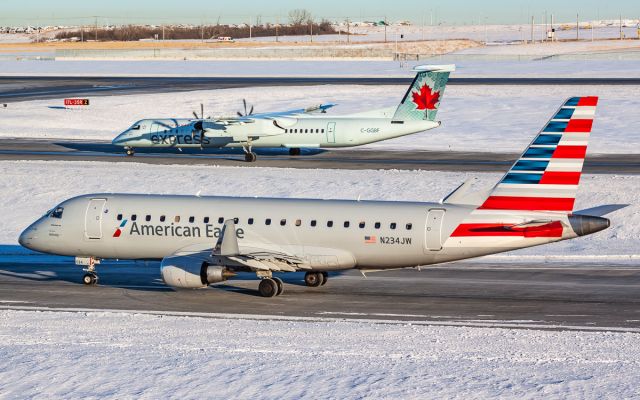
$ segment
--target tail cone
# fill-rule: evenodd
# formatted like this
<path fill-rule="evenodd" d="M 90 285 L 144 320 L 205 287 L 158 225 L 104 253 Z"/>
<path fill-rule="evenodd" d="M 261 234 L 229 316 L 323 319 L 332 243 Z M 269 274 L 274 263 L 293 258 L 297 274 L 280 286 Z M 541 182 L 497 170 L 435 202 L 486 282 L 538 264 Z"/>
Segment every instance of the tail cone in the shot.
<path fill-rule="evenodd" d="M 569 215 L 569 221 L 575 233 L 579 236 L 583 236 L 591 234 L 605 229 L 610 226 L 610 220 L 606 218 L 594 216 L 580 215 Z"/>

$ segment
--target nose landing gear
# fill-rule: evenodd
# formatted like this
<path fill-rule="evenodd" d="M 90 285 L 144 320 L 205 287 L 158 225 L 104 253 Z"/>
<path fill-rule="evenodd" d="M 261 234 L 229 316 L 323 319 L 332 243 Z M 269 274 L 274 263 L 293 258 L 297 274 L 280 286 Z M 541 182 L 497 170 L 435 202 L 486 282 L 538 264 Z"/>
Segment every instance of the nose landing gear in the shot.
<path fill-rule="evenodd" d="M 84 265 L 87 267 L 83 269 L 86 273 L 82 279 L 82 283 L 86 285 L 93 285 L 97 284 L 99 279 L 98 275 L 96 271 L 96 265 L 99 264 L 100 260 L 96 258 L 92 257 L 76 257 L 75 261 L 77 265 Z"/>
<path fill-rule="evenodd" d="M 126 155 L 129 156 L 133 156 L 135 153 L 134 149 L 130 147 L 126 147 L 125 149 L 126 151 Z"/>

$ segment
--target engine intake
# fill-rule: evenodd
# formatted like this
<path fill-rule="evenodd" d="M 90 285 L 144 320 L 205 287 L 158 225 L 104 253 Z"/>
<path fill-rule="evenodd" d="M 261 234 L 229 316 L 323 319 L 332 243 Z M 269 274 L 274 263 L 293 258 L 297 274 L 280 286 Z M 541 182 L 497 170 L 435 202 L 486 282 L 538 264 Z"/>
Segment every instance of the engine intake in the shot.
<path fill-rule="evenodd" d="M 160 268 L 163 281 L 169 286 L 181 288 L 203 288 L 208 286 L 208 285 L 224 281 L 236 275 L 234 272 L 223 266 L 211 265 L 199 258 L 184 256 L 177 256 L 175 257 L 169 257 L 162 260 Z"/>

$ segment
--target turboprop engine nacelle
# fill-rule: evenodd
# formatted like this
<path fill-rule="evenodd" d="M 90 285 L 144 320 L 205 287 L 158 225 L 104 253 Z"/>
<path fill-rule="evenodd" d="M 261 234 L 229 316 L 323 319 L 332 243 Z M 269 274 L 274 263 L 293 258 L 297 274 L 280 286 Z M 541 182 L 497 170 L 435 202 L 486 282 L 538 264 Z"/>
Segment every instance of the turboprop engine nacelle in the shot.
<path fill-rule="evenodd" d="M 206 262 L 193 257 L 180 256 L 169 257 L 162 260 L 160 268 L 163 281 L 170 286 L 180 288 L 204 288 L 211 284 L 224 281 L 236 275 L 234 272 L 222 266 L 210 265 Z"/>

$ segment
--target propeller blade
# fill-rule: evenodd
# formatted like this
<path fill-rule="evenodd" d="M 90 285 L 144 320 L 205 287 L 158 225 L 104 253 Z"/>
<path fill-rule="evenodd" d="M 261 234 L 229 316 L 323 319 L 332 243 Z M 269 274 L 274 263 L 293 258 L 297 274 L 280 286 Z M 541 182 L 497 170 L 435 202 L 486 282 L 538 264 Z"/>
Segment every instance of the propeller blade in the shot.
<path fill-rule="evenodd" d="M 195 118 L 195 119 L 199 119 L 199 118 L 196 112 L 194 111 L 193 110 L 193 114 Z"/>
<path fill-rule="evenodd" d="M 247 104 L 246 99 L 243 98 L 244 114 L 246 117 L 247 113 Z"/>
<path fill-rule="evenodd" d="M 204 108 L 203 103 L 200 103 L 201 113 L 201 115 L 200 113 L 202 120 L 204 117 Z"/>
<path fill-rule="evenodd" d="M 243 114 L 242 113 L 238 111 L 237 114 L 239 117 L 243 117 Z"/>
<path fill-rule="evenodd" d="M 252 115 L 254 110 L 254 106 L 252 105 L 251 107 L 248 115 Z"/>

